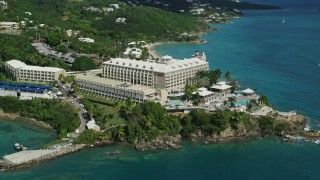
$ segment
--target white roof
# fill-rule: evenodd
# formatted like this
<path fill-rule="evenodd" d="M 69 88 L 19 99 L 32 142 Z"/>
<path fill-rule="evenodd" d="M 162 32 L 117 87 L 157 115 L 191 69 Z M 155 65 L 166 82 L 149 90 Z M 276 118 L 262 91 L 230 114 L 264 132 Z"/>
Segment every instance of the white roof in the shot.
<path fill-rule="evenodd" d="M 225 81 L 221 81 L 217 83 L 215 84 L 217 85 L 226 85 L 226 82 Z"/>
<path fill-rule="evenodd" d="M 18 60 L 9 60 L 11 61 L 7 61 L 6 64 L 8 64 L 14 68 L 21 68 L 27 66 L 25 63 Z"/>
<path fill-rule="evenodd" d="M 57 72 L 62 70 L 64 69 L 52 67 L 47 67 L 33 66 L 27 65 L 24 63 L 18 60 L 9 60 L 11 61 L 7 61 L 6 64 L 8 64 L 14 68 L 16 69 L 27 70 L 43 71 L 50 72 Z"/>
<path fill-rule="evenodd" d="M 210 87 L 212 89 L 225 90 L 231 88 L 232 86 L 224 84 L 225 85 L 219 85 L 217 84 Z"/>
<path fill-rule="evenodd" d="M 243 90 L 243 93 L 250 94 L 254 93 L 255 92 L 251 89 L 247 88 L 248 89 Z"/>
<path fill-rule="evenodd" d="M 90 38 L 78 38 L 79 41 L 92 42 L 94 42 L 94 39 Z"/>
<path fill-rule="evenodd" d="M 93 120 L 88 121 L 88 123 L 86 125 L 88 129 L 93 129 L 97 126 L 95 120 L 91 119 Z"/>
<path fill-rule="evenodd" d="M 215 93 L 210 91 L 204 90 L 206 91 L 199 91 L 193 92 L 193 94 L 200 93 L 198 94 L 202 97 L 204 97 Z"/>
<path fill-rule="evenodd" d="M 198 87 L 197 91 L 207 91 L 207 88 L 203 87 L 199 88 Z"/>
<path fill-rule="evenodd" d="M 115 58 L 105 62 L 102 63 L 105 65 L 112 65 L 137 69 L 155 71 L 153 72 L 167 73 L 172 72 L 183 69 L 194 67 L 201 65 L 207 64 L 208 66 L 208 62 L 199 59 L 199 58 L 193 57 L 195 58 L 186 59 L 182 60 L 174 59 L 166 63 L 161 62 L 149 61 L 141 61 L 128 59 L 122 58 Z"/>

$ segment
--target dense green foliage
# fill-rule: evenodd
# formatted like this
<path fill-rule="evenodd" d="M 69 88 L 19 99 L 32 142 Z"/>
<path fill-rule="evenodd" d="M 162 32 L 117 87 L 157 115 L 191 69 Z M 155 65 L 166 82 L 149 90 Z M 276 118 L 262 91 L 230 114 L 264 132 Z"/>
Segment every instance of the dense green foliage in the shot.
<path fill-rule="evenodd" d="M 285 122 L 277 121 L 271 116 L 262 116 L 258 118 L 250 116 L 249 114 L 242 112 L 231 111 L 225 110 L 218 110 L 212 113 L 208 113 L 201 110 L 193 110 L 187 115 L 181 119 L 182 131 L 179 133 L 183 136 L 189 137 L 191 133 L 195 133 L 200 130 L 207 135 L 210 135 L 214 133 L 220 134 L 219 133 L 225 130 L 229 127 L 235 131 L 241 129 L 245 129 L 246 132 L 255 131 L 260 131 L 262 135 L 280 134 L 288 128 L 287 124 Z"/>
<path fill-rule="evenodd" d="M 0 34 L 0 61 L 5 61 L 13 59 L 16 59 L 21 60 L 25 58 L 27 54 L 30 54 L 34 52 L 34 51 L 31 45 L 30 44 L 31 42 L 25 37 L 21 37 L 12 35 Z"/>
<path fill-rule="evenodd" d="M 85 131 L 79 135 L 79 137 L 77 139 L 77 143 L 90 144 L 95 144 L 93 143 L 97 142 L 99 135 L 99 133 L 93 130 L 88 130 L 86 131 Z"/>
<path fill-rule="evenodd" d="M 127 133 L 127 141 L 132 143 L 133 142 L 141 140 L 151 140 L 160 135 L 175 135 L 179 133 L 180 126 L 179 119 L 180 118 L 167 114 L 165 109 L 158 103 L 150 102 L 149 101 L 139 104 L 131 108 L 127 106 L 122 107 L 122 110 L 125 111 L 122 116 L 127 122 L 126 135 Z"/>
<path fill-rule="evenodd" d="M 159 39 L 170 38 L 171 35 L 178 35 L 186 31 L 188 32 L 202 28 L 206 28 L 207 26 L 203 24 L 196 21 L 191 17 L 184 16 L 174 13 L 167 12 L 163 10 L 154 8 L 138 6 L 134 7 L 122 8 L 107 16 L 104 16 L 102 19 L 95 22 L 94 25 L 96 27 L 100 30 L 106 30 L 121 33 L 128 36 L 132 38 L 147 39 L 147 37 L 152 37 L 159 40 Z M 126 23 L 116 23 L 115 19 L 119 17 L 126 18 Z"/>
<path fill-rule="evenodd" d="M 19 100 L 13 97 L 0 97 L 0 109 L 7 113 L 19 113 L 23 117 L 35 118 L 37 120 L 42 121 L 49 124 L 56 130 L 57 130 L 60 135 L 64 135 L 68 132 L 73 132 L 78 126 L 80 121 L 78 115 L 77 110 L 74 106 L 67 102 L 62 102 L 55 100 L 38 99 L 28 100 Z"/>
<path fill-rule="evenodd" d="M 116 121 L 120 119 L 119 118 L 117 112 L 118 111 L 113 110 L 111 106 L 99 103 L 102 101 L 95 102 L 95 103 L 90 100 L 86 99 L 82 99 L 82 103 L 83 103 L 87 111 L 89 119 L 90 118 L 94 118 L 97 124 L 103 129 L 104 129 L 113 124 L 112 122 L 116 122 L 118 123 L 123 121 Z M 110 108 L 105 108 L 108 107 Z"/>
<path fill-rule="evenodd" d="M 39 38 L 52 46 L 56 50 L 63 53 L 70 52 L 92 54 L 101 59 L 120 56 L 129 42 L 145 40 L 145 41 L 152 42 L 159 40 L 184 40 L 178 37 L 182 32 L 198 32 L 208 28 L 208 26 L 187 15 L 182 15 L 158 9 L 143 6 L 135 7 L 131 7 L 116 0 L 86 0 L 76 1 L 54 0 L 8 0 L 8 9 L 4 10 L 0 10 L 0 21 L 14 21 L 16 22 L 25 21 L 26 25 L 23 27 L 20 35 L 16 35 L 0 34 L 0 61 L 7 61 L 13 59 L 17 59 L 33 65 L 61 67 L 69 71 L 70 67 L 61 61 L 57 61 L 50 58 L 39 55 L 30 45 L 32 39 Z M 113 3 L 117 3 L 121 7 L 111 12 L 105 12 L 102 10 L 108 7 Z M 89 37 L 94 39 L 95 43 L 83 43 L 78 41 L 78 37 Z M 65 31 L 70 29 L 81 33 L 68 37 Z M 126 23 L 122 24 L 115 21 L 119 17 L 126 17 Z M 31 30 L 27 28 L 35 26 L 39 28 Z M 141 59 L 145 58 L 146 54 L 145 52 Z M 32 15 L 24 13 L 29 11 Z M 96 9 L 98 10 L 90 10 L 90 8 Z M 39 24 L 44 24 L 40 28 Z"/>
<path fill-rule="evenodd" d="M 209 87 L 218 82 L 222 75 L 222 73 L 220 69 L 214 69 L 216 70 L 211 70 L 207 71 L 203 70 L 204 71 L 198 71 L 195 77 L 194 77 L 190 79 L 189 80 L 190 83 L 195 85 L 197 87 Z"/>
<path fill-rule="evenodd" d="M 181 123 L 183 127 L 181 131 L 181 135 L 188 137 L 192 133 L 194 133 L 200 130 L 205 133 L 205 134 L 210 135 L 213 133 L 219 133 L 223 131 L 228 127 L 230 126 L 232 129 L 236 130 L 238 129 L 240 125 L 244 127 L 248 130 L 250 130 L 252 125 L 253 125 L 251 121 L 252 121 L 249 115 L 245 113 L 240 112 L 223 110 L 219 110 L 213 113 L 208 113 L 202 110 L 192 110 L 189 114 L 182 118 Z"/>
<path fill-rule="evenodd" d="M 179 117 L 167 114 L 166 110 L 158 103 L 150 102 L 148 101 L 141 104 L 136 104 L 130 99 L 124 103 L 116 102 L 113 107 L 113 111 L 106 112 L 106 109 L 104 109 L 98 104 L 93 103 L 85 99 L 84 98 L 83 103 L 88 111 L 89 115 L 93 117 L 96 121 L 99 126 L 102 127 L 103 131 L 99 133 L 97 133 L 100 139 L 118 141 L 126 141 L 132 143 L 139 141 L 149 141 L 155 138 L 160 135 L 177 135 L 180 130 L 180 126 Z M 91 135 L 88 135 L 85 139 L 90 139 Z M 118 113 L 120 116 L 122 121 L 119 121 Z M 81 142 L 86 142 L 86 140 L 81 140 Z"/>
<path fill-rule="evenodd" d="M 235 9 L 233 8 L 242 9 L 278 9 L 279 7 L 267 5 L 263 5 L 250 3 L 246 2 L 239 2 L 241 3 L 231 0 L 201 0 L 201 3 L 205 4 L 208 3 L 213 7 L 223 7 L 227 9 Z M 161 3 L 154 3 L 154 1 L 138 0 L 133 1 L 133 2 L 148 6 L 156 7 L 175 12 L 180 12 L 180 10 L 187 10 L 195 1 L 187 3 L 186 4 L 186 0 L 161 0 Z M 126 2 L 132 2 L 129 0 L 123 0 Z M 170 4 L 170 6 L 164 6 L 164 4 Z"/>
<path fill-rule="evenodd" d="M 94 61 L 91 59 L 85 56 L 83 56 L 75 58 L 75 61 L 72 66 L 72 70 L 79 71 L 84 71 L 89 70 L 96 69 L 96 65 Z"/>

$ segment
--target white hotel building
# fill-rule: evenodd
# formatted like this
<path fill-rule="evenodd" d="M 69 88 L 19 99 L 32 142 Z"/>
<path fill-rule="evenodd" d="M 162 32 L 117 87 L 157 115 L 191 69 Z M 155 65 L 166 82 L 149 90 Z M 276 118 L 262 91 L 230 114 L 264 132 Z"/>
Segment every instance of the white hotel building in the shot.
<path fill-rule="evenodd" d="M 156 100 L 156 101 L 165 102 L 168 96 L 184 92 L 184 88 L 188 78 L 194 77 L 197 72 L 201 70 L 208 70 L 208 63 L 205 59 L 205 56 L 198 56 L 190 59 L 178 60 L 168 56 L 164 56 L 160 62 L 152 61 L 142 61 L 120 58 L 112 59 L 103 63 L 103 71 L 100 76 L 96 74 L 88 73 L 76 75 L 76 80 L 81 90 L 91 93 L 104 98 L 125 99 L 131 97 L 135 102 L 140 103 L 147 99 Z"/>
<path fill-rule="evenodd" d="M 109 61 L 103 63 L 103 77 L 128 83 L 147 86 L 155 88 L 164 89 L 169 93 L 167 94 L 173 94 L 183 92 L 188 79 L 195 76 L 198 71 L 204 70 L 208 70 L 208 62 L 203 58 L 196 57 L 188 59 L 181 60 L 173 59 L 169 56 L 164 56 L 160 62 L 152 61 L 142 61 L 119 58 L 113 59 Z"/>
<path fill-rule="evenodd" d="M 60 74 L 65 74 L 65 70 L 60 68 L 50 67 L 31 66 L 24 63 L 18 60 L 10 60 L 5 63 L 5 68 L 6 72 L 10 74 L 12 76 L 18 81 L 30 82 L 34 82 L 49 83 L 58 80 Z"/>

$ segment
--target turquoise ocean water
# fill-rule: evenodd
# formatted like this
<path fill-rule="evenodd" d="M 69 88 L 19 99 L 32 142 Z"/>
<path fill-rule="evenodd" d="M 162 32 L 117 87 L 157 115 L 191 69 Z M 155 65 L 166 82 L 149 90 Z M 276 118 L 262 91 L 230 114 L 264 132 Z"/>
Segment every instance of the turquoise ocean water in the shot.
<path fill-rule="evenodd" d="M 282 10 L 254 11 L 246 11 L 243 18 L 232 20 L 234 24 L 214 25 L 222 30 L 202 36 L 211 43 L 198 45 L 190 44 L 176 44 L 162 45 L 156 49 L 163 55 L 168 54 L 178 58 L 191 57 L 193 50 L 206 51 L 211 69 L 218 68 L 231 72 L 234 79 L 239 81 L 242 86 L 256 88 L 259 93 L 269 96 L 274 107 L 283 110 L 295 110 L 313 119 L 312 127 L 317 128 L 320 117 L 320 12 L 315 10 L 320 9 L 320 0 L 251 0 L 254 2 L 279 5 L 286 8 Z M 13 172 L 0 172 L 0 179 L 320 179 L 320 145 L 308 143 L 288 144 L 274 138 L 269 138 L 247 142 L 215 145 L 193 144 L 186 142 L 180 151 L 138 152 L 129 147 L 119 146 L 96 148 L 69 155 L 30 169 Z M 27 146 L 36 148 L 39 144 L 43 144 L 55 138 L 53 134 L 35 130 L 34 128 L 6 121 L 0 121 L 0 156 L 12 152 L 12 143 L 18 141 Z M 106 152 L 111 152 L 118 149 L 123 150 L 122 154 L 111 158 L 106 156 Z M 281 23 L 284 18 L 286 23 Z"/>

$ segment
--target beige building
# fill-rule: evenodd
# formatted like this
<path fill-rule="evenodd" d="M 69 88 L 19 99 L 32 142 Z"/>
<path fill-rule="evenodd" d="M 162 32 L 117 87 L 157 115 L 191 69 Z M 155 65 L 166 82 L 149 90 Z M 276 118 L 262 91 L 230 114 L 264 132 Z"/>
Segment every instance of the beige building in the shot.
<path fill-rule="evenodd" d="M 152 61 L 142 61 L 119 58 L 112 59 L 109 61 L 103 63 L 103 69 L 102 74 L 93 73 L 77 74 L 75 79 L 80 89 L 90 94 L 105 98 L 123 100 L 131 98 L 138 103 L 142 102 L 147 99 L 164 103 L 170 95 L 178 94 L 184 91 L 184 87 L 187 82 L 187 79 L 194 77 L 197 72 L 201 70 L 208 70 L 208 63 L 205 59 L 204 53 L 202 56 L 197 56 L 190 59 L 178 60 L 168 56 L 164 56 L 160 62 Z"/>
<path fill-rule="evenodd" d="M 203 70 L 207 71 L 209 67 L 204 54 L 204 55 L 182 60 L 174 59 L 169 56 L 164 56 L 159 62 L 153 61 L 142 61 L 119 58 L 112 59 L 109 61 L 103 63 L 103 77 L 111 79 L 129 83 L 135 85 L 141 85 L 166 90 L 169 95 L 183 92 L 188 79 L 194 77 L 198 71 Z"/>
<path fill-rule="evenodd" d="M 19 29 L 19 24 L 16 22 L 0 22 L 0 28 L 7 29 L 11 28 L 12 29 Z"/>
<path fill-rule="evenodd" d="M 214 92 L 208 91 L 208 89 L 203 87 L 202 88 L 198 88 L 196 92 L 193 92 L 193 94 L 194 94 L 198 93 L 201 98 L 201 103 L 206 103 L 210 102 L 214 100 Z"/>
<path fill-rule="evenodd" d="M 17 81 L 34 82 L 49 83 L 58 80 L 60 74 L 65 74 L 65 70 L 60 68 L 50 67 L 31 66 L 24 63 L 18 60 L 10 60 L 5 63 L 5 69 L 7 73 L 14 77 Z"/>
<path fill-rule="evenodd" d="M 166 95 L 161 90 L 146 86 L 140 85 L 133 85 L 125 83 L 120 81 L 104 78 L 97 75 L 93 73 L 88 73 L 84 74 L 77 74 L 75 80 L 76 80 L 80 90 L 105 98 L 112 99 L 124 100 L 128 98 L 132 98 L 135 102 L 140 103 L 147 99 L 151 99 L 160 101 L 161 100 L 160 96 L 166 100 Z"/>

